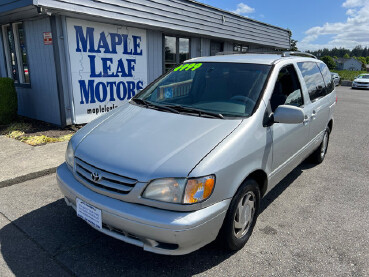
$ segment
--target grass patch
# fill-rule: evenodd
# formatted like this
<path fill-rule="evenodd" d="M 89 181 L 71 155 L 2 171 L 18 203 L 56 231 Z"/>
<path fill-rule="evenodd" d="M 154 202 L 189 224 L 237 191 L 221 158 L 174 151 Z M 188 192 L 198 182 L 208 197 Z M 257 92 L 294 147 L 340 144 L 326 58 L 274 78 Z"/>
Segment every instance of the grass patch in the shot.
<path fill-rule="evenodd" d="M 343 80 L 347 80 L 352 81 L 359 75 L 365 73 L 369 73 L 365 71 L 359 71 L 341 70 L 331 70 L 331 72 L 333 72 L 338 73 L 342 81 Z"/>
<path fill-rule="evenodd" d="M 46 144 L 49 143 L 61 142 L 65 141 L 69 141 L 73 134 L 68 134 L 70 135 L 66 135 L 59 137 L 55 138 L 46 136 L 45 135 L 33 136 L 26 136 L 20 137 L 20 139 L 19 140 L 33 146 Z"/>
<path fill-rule="evenodd" d="M 0 132 L 0 135 L 4 135 L 10 138 L 12 138 L 28 144 L 33 146 L 42 145 L 49 143 L 61 142 L 70 140 L 71 136 L 72 138 L 73 133 L 56 137 L 51 137 L 41 134 L 33 135 L 27 134 L 27 131 L 30 131 L 32 128 L 32 124 L 28 123 L 21 122 L 17 122 L 11 124 L 5 128 L 5 129 Z"/>
<path fill-rule="evenodd" d="M 25 133 L 22 131 L 15 130 L 13 131 L 12 131 L 5 135 L 8 136 L 6 137 L 17 139 L 24 135 Z"/>

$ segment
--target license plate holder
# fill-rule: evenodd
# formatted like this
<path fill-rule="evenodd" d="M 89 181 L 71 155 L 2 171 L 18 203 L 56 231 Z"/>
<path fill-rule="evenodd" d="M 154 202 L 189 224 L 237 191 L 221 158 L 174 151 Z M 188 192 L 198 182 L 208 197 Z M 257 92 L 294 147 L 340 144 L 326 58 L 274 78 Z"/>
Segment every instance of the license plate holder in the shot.
<path fill-rule="evenodd" d="M 94 227 L 101 230 L 102 228 L 102 221 L 101 210 L 89 204 L 78 198 L 76 198 L 76 208 L 77 216 L 81 218 L 89 224 Z"/>

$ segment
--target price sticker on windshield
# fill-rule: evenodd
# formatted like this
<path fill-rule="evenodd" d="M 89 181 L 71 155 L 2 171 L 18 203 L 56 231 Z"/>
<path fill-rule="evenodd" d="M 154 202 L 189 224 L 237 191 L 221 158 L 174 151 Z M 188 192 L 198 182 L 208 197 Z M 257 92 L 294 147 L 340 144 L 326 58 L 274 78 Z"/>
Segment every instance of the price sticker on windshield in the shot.
<path fill-rule="evenodd" d="M 194 71 L 202 66 L 202 63 L 185 63 L 187 64 L 183 64 L 174 69 L 174 71 L 183 71 L 183 70 L 187 71 L 189 70 Z"/>

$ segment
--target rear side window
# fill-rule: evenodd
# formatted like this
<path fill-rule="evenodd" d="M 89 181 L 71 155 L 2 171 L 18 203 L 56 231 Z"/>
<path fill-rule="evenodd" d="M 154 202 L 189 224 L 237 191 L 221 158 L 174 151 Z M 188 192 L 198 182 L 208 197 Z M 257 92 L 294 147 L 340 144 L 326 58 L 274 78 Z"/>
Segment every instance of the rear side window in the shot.
<path fill-rule="evenodd" d="M 331 73 L 330 72 L 326 64 L 322 63 L 319 63 L 319 67 L 326 85 L 327 90 L 327 94 L 331 93 L 334 89 L 334 84 Z"/>
<path fill-rule="evenodd" d="M 315 62 L 300 62 L 299 61 L 298 66 L 302 74 L 306 84 L 308 91 L 310 99 L 313 102 L 317 99 L 326 95 L 327 94 L 326 89 L 327 91 L 322 75 L 318 66 Z"/>

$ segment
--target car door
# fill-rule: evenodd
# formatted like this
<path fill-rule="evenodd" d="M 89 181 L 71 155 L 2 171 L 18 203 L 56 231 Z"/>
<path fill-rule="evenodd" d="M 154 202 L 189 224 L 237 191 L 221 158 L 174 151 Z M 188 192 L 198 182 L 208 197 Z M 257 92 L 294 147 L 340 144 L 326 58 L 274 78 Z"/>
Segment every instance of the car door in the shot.
<path fill-rule="evenodd" d="M 275 123 L 271 126 L 271 130 L 273 138 L 273 146 L 272 177 L 274 177 L 276 183 L 280 180 L 296 166 L 297 166 L 300 161 L 300 154 L 303 150 L 307 142 L 309 133 L 309 125 L 305 122 L 298 124 L 293 124 Z M 293 64 L 284 66 L 279 72 L 269 104 L 271 111 L 273 112 L 281 105 L 291 105 L 299 107 L 305 110 L 304 101 L 300 82 Z"/>
<path fill-rule="evenodd" d="M 329 71 L 325 64 L 318 64 L 317 62 L 301 62 L 297 63 L 305 82 L 309 97 L 309 100 L 306 104 L 306 115 L 308 118 L 310 127 L 309 134 L 309 144 L 312 149 L 321 141 L 323 133 L 329 121 L 330 107 L 331 102 L 327 99 L 327 95 L 334 89 Z M 322 78 L 324 74 L 325 78 Z"/>

